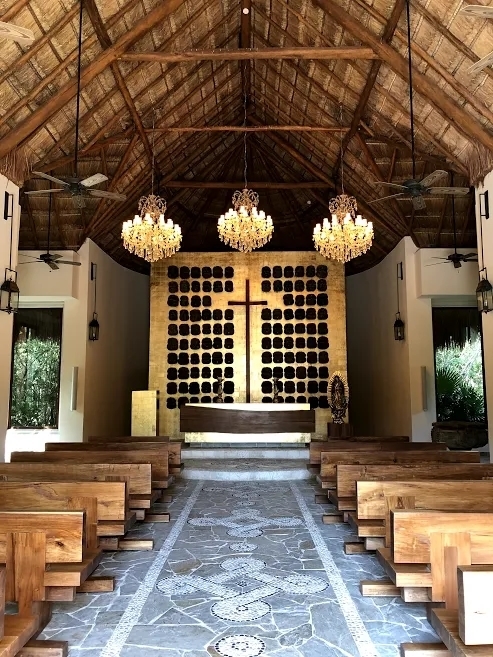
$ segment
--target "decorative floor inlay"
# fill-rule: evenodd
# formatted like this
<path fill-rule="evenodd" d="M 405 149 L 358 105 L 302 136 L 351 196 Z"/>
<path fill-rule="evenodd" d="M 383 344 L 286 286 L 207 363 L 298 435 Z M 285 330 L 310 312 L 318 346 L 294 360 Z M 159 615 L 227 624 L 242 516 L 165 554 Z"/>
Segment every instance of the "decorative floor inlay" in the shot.
<path fill-rule="evenodd" d="M 253 636 L 243 635 L 233 635 L 221 639 L 215 646 L 215 648 L 219 654 L 225 657 L 257 657 L 263 653 L 265 649 L 265 643 L 258 638 Z"/>
<path fill-rule="evenodd" d="M 190 525 L 202 527 L 210 527 L 223 526 L 229 528 L 227 535 L 242 538 L 262 536 L 264 528 L 281 527 L 295 527 L 302 524 L 302 520 L 295 517 L 266 518 L 261 515 L 260 511 L 253 509 L 247 510 L 233 510 L 232 515 L 225 518 L 213 518 L 205 517 L 195 518 L 188 521 Z"/>
<path fill-rule="evenodd" d="M 345 524 L 323 525 L 321 519 L 326 507 L 314 503 L 315 486 L 309 482 L 227 483 L 215 485 L 179 480 L 172 489 L 173 503 L 159 507 L 171 513 L 171 523 L 137 524 L 129 537 L 153 537 L 155 544 L 154 552 L 124 552 L 106 553 L 96 575 L 115 575 L 116 589 L 113 593 L 77 594 L 75 602 L 54 604 L 54 615 L 41 638 L 70 642 L 70 657 L 306 657 L 398 657 L 400 642 L 427 642 L 438 641 L 427 621 L 424 605 L 406 605 L 398 598 L 362 598 L 359 592 L 359 581 L 386 576 L 373 555 L 345 556 L 342 544 L 351 537 L 351 530 Z M 254 502 L 254 507 L 237 506 L 244 502 Z"/>

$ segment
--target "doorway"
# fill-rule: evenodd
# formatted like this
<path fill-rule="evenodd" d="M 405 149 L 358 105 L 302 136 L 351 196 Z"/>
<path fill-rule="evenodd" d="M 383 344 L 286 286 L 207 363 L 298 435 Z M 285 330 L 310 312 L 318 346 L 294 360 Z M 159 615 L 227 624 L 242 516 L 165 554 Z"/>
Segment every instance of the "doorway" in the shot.
<path fill-rule="evenodd" d="M 437 421 L 485 422 L 485 398 L 483 368 L 483 356 L 480 315 L 475 307 L 454 307 L 442 308 L 433 308 L 433 332 L 435 364 Z"/>

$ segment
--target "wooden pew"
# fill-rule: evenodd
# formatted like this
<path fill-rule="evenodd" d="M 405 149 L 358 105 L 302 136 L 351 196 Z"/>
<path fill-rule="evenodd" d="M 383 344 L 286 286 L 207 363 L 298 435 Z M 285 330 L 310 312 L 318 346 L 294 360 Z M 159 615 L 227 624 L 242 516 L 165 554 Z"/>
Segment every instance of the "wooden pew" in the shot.
<path fill-rule="evenodd" d="M 98 450 L 91 452 L 82 452 L 66 450 L 47 452 L 11 452 L 11 462 L 55 462 L 60 463 L 117 464 L 150 463 L 152 467 L 152 484 L 155 489 L 166 489 L 170 483 L 167 452 L 157 452 L 153 449 L 139 450 L 136 454 L 131 450 L 125 452 L 108 450 L 104 451 Z"/>
<path fill-rule="evenodd" d="M 457 566 L 489 564 L 492 560 L 493 548 L 493 512 L 457 512 L 426 510 L 397 510 L 391 511 L 392 548 L 382 548 L 377 551 L 377 557 L 396 587 L 406 586 L 427 589 L 427 597 L 434 602 L 444 602 L 448 609 L 458 609 L 458 595 Z"/>
<path fill-rule="evenodd" d="M 332 439 L 327 441 L 311 442 L 309 458 L 310 465 L 320 465 L 322 452 L 345 450 L 351 452 L 359 450 L 362 451 L 386 451 L 413 450 L 417 448 L 425 450 L 436 451 L 447 451 L 447 446 L 443 443 L 411 443 L 407 437 L 392 437 L 388 439 L 375 437 L 352 438 L 354 439 L 340 440 Z"/>
<path fill-rule="evenodd" d="M 382 547 L 391 548 L 391 536 L 390 515 L 393 510 L 399 508 L 420 509 L 444 511 L 461 511 L 465 508 L 469 511 L 493 511 L 493 480 L 485 480 L 467 481 L 459 477 L 453 480 L 377 481 L 357 481 L 357 525 L 364 537 L 382 537 Z"/>
<path fill-rule="evenodd" d="M 390 451 L 370 452 L 360 451 L 352 453 L 341 451 L 326 452 L 322 453 L 321 477 L 337 481 L 337 465 L 376 465 L 414 463 L 479 463 L 480 457 L 479 452 L 441 451 L 424 451 L 417 449 L 413 451 Z M 339 510 L 348 511 L 356 510 L 356 498 L 343 498 L 338 491 L 329 491 L 329 500 L 337 506 Z"/>
<path fill-rule="evenodd" d="M 181 454 L 182 442 L 170 441 L 151 440 L 151 438 L 130 439 L 122 438 L 121 440 L 115 438 L 110 441 L 102 442 L 93 441 L 89 443 L 72 442 L 68 443 L 46 443 L 45 448 L 46 451 L 61 451 L 65 450 L 76 451 L 90 451 L 94 450 L 105 451 L 122 451 L 153 450 L 167 455 L 170 474 L 178 474 L 182 471 Z"/>
<path fill-rule="evenodd" d="M 114 443 L 120 444 L 123 443 L 154 443 L 165 442 L 168 444 L 169 458 L 169 471 L 171 475 L 179 475 L 184 466 L 181 459 L 181 453 L 184 442 L 177 440 L 173 440 L 168 436 L 145 436 L 105 437 L 96 437 L 92 436 L 88 438 L 88 442 L 92 444 L 101 444 L 108 445 Z"/>
<path fill-rule="evenodd" d="M 80 511 L 62 512 L 40 512 L 0 511 L 0 564 L 5 565 L 3 579 L 4 600 L 18 603 L 18 613 L 14 615 L 5 615 L 3 637 L 0 638 L 0 657 L 12 657 L 18 654 L 30 639 L 42 630 L 50 618 L 51 610 L 49 603 L 52 581 L 57 575 L 63 578 L 63 568 L 81 561 L 83 555 L 84 513 Z"/>
<path fill-rule="evenodd" d="M 64 463 L 61 469 L 59 462 L 16 462 L 14 463 L 0 463 L 0 477 L 6 477 L 12 480 L 19 477 L 23 480 L 38 481 L 104 481 L 111 477 L 127 481 L 129 495 L 138 496 L 150 495 L 152 491 L 152 474 L 151 465 L 146 463 L 140 464 L 133 463 L 129 464 L 87 463 L 82 464 L 72 463 Z"/>
<path fill-rule="evenodd" d="M 55 481 L 51 482 L 13 481 L 0 481 L 0 510 L 42 510 L 46 509 L 55 510 L 64 509 L 63 504 L 64 498 L 87 498 L 94 497 L 96 501 L 96 514 L 94 532 L 88 547 L 95 549 L 99 544 L 99 537 L 123 537 L 135 522 L 136 518 L 135 512 L 130 511 L 126 482 L 114 481 Z"/>
<path fill-rule="evenodd" d="M 430 623 L 444 643 L 435 645 L 436 650 L 442 649 L 444 655 L 450 656 L 473 657 L 489 657 L 493 652 L 493 612 L 491 602 L 491 589 L 493 577 L 493 565 L 482 565 L 480 566 L 461 566 L 457 568 L 458 578 L 458 611 L 451 609 L 432 609 L 429 618 Z M 429 648 L 429 644 L 407 644 L 401 644 L 401 657 L 414 657 L 421 649 L 423 654 L 432 657 L 433 653 L 424 651 Z"/>

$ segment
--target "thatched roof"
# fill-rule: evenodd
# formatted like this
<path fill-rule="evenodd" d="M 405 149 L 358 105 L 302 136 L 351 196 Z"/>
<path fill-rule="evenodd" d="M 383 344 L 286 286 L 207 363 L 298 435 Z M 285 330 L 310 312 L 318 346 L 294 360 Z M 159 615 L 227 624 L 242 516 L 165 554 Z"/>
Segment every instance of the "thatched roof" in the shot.
<path fill-rule="evenodd" d="M 248 126 L 309 126 L 314 130 L 248 132 L 249 180 L 266 184 L 260 190 L 261 208 L 272 215 L 276 232 L 269 249 L 310 249 L 313 225 L 328 214 L 327 202 L 340 186 L 340 132 L 314 129 L 339 127 L 342 107 L 345 189 L 357 197 L 361 211 L 376 224 L 376 240 L 371 253 L 355 261 L 353 270 L 368 267 L 383 257 L 407 233 L 421 246 L 449 246 L 453 245 L 451 197 L 427 199 L 425 212 L 414 213 L 410 201 L 368 204 L 383 194 L 375 180 L 402 181 L 412 177 L 410 146 L 405 0 L 143 0 L 85 0 L 79 174 L 106 173 L 111 180 L 102 187 L 128 195 L 125 203 L 89 200 L 81 213 L 70 196 L 56 195 L 52 243 L 57 248 L 79 248 L 87 235 L 127 267 L 142 268 L 121 246 L 121 221 L 134 215 L 139 197 L 150 191 L 153 111 L 156 118 L 155 148 L 161 193 L 168 199 L 169 215 L 183 226 L 184 250 L 221 250 L 215 219 L 230 206 L 232 188 L 183 187 L 184 181 L 231 183 L 243 180 L 243 134 L 229 131 L 176 132 L 162 129 L 173 127 L 242 126 L 244 90 L 248 96 Z M 414 68 L 417 171 L 418 178 L 438 168 L 445 169 L 458 186 L 478 180 L 492 164 L 493 69 L 471 76 L 467 67 L 493 49 L 492 23 L 458 14 L 463 3 L 456 0 L 411 1 Z M 36 41 L 28 48 L 3 40 L 0 45 L 0 169 L 28 162 L 32 168 L 61 176 L 73 174 L 78 14 L 78 5 L 71 0 L 5 0 L 0 3 L 0 19 L 34 30 Z M 46 247 L 48 199 L 24 196 L 20 249 Z M 459 246 L 475 245 L 473 194 L 455 201 Z M 278 51 L 267 60 L 252 52 L 252 59 L 238 59 L 238 49 L 305 48 L 302 59 L 287 59 Z M 356 46 L 354 58 L 330 59 L 307 49 Z M 127 55 L 152 52 L 189 54 L 147 61 Z M 45 181 L 26 179 L 26 189 L 47 188 Z M 218 56 L 217 49 L 236 51 Z"/>

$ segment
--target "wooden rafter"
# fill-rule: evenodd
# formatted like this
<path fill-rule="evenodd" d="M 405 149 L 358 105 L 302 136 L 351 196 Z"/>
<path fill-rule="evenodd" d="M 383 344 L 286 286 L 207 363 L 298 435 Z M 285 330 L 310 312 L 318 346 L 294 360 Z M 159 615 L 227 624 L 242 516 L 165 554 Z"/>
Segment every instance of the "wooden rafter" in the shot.
<path fill-rule="evenodd" d="M 235 182 L 227 181 L 208 181 L 186 180 L 172 180 L 165 183 L 167 188 L 208 189 L 240 189 L 245 183 L 239 180 Z M 248 180 L 248 187 L 259 189 L 277 189 L 281 190 L 298 189 L 324 189 L 329 187 L 329 184 L 320 181 L 302 182 L 283 182 L 261 181 L 252 181 Z"/>
<path fill-rule="evenodd" d="M 81 80 L 84 87 L 101 73 L 130 46 L 141 38 L 175 10 L 183 4 L 184 0 L 162 0 L 158 5 L 137 22 L 127 31 L 109 48 L 105 50 L 83 69 Z M 66 103 L 75 96 L 77 89 L 77 79 L 72 79 L 61 87 L 56 94 L 21 122 L 0 141 L 0 160 L 34 134 Z"/>
<path fill-rule="evenodd" d="M 446 93 L 416 69 L 413 73 L 413 82 L 415 90 L 426 98 L 445 120 L 451 123 L 461 133 L 467 136 L 472 143 L 479 142 L 489 150 L 493 150 L 493 136 L 488 132 L 461 107 L 452 100 Z M 351 33 L 353 37 L 372 48 L 386 64 L 402 78 L 406 80 L 408 75 L 407 70 L 408 65 L 406 59 L 390 45 L 382 42 L 368 30 L 368 28 L 338 5 L 330 0 L 313 0 L 313 2 L 326 12 L 330 16 Z"/>

